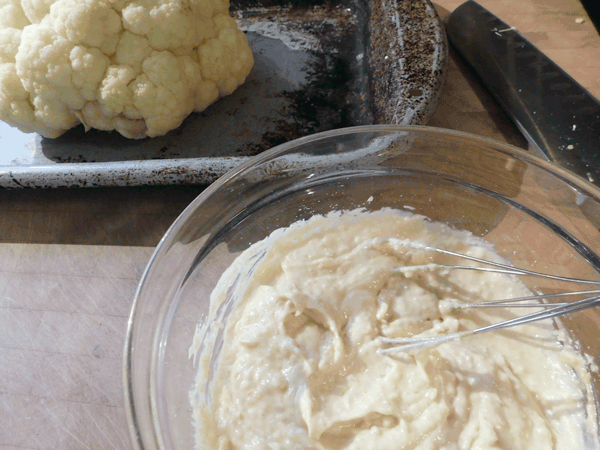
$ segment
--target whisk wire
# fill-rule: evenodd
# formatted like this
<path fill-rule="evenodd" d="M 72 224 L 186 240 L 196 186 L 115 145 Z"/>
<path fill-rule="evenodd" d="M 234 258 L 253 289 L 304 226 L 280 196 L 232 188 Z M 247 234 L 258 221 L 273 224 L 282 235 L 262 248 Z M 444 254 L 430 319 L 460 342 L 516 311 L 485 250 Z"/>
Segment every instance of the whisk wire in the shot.
<path fill-rule="evenodd" d="M 417 270 L 434 270 L 438 269 L 451 270 L 462 270 L 460 269 L 479 271 L 508 274 L 529 276 L 549 279 L 557 281 L 569 282 L 596 286 L 600 286 L 600 281 L 589 280 L 567 277 L 553 275 L 522 269 L 491 261 L 481 259 L 462 254 L 433 247 L 426 246 L 424 249 L 437 251 L 437 252 L 493 266 L 493 267 L 466 266 L 462 265 L 439 264 L 435 263 L 419 265 L 399 267 L 392 270 L 395 273 L 405 273 Z"/>
<path fill-rule="evenodd" d="M 475 303 L 473 302 L 468 302 L 456 301 L 453 305 L 454 309 L 488 308 L 500 307 L 527 308 L 537 307 L 540 308 L 548 308 L 556 306 L 565 306 L 573 303 L 571 302 L 560 302 L 542 303 L 537 300 L 552 298 L 583 295 L 600 294 L 600 290 L 585 290 L 583 291 L 576 291 L 555 293 L 543 294 L 507 299 Z"/>
<path fill-rule="evenodd" d="M 423 337 L 393 338 L 380 337 L 380 340 L 385 344 L 394 345 L 392 347 L 381 349 L 380 352 L 386 354 L 416 350 L 439 345 L 446 342 L 459 339 L 468 336 L 493 331 L 537 321 L 553 318 L 568 314 L 577 312 L 600 305 L 600 296 L 596 296 L 573 302 L 565 306 L 561 306 L 533 313 L 475 329 L 452 333 L 444 335 L 438 335 Z"/>
<path fill-rule="evenodd" d="M 507 299 L 476 303 L 471 303 L 457 301 L 451 305 L 456 309 L 490 307 L 542 307 L 542 310 L 471 330 L 462 331 L 443 335 L 420 337 L 394 338 L 380 337 L 381 342 L 392 347 L 380 349 L 381 353 L 390 354 L 421 349 L 427 347 L 436 346 L 442 343 L 472 335 L 489 332 L 542 320 L 549 319 L 577 312 L 600 305 L 600 294 L 600 288 L 588 290 L 535 295 L 511 299 Z M 497 273 L 537 277 L 559 281 L 594 286 L 600 286 L 600 281 L 588 280 L 547 274 L 514 267 L 508 265 L 471 256 L 417 242 L 388 238 L 381 241 L 399 245 L 406 245 L 416 249 L 433 251 L 450 256 L 461 258 L 492 267 L 443 264 L 435 263 L 394 268 L 392 272 L 408 274 L 421 270 L 472 270 Z M 583 299 L 565 302 L 557 302 L 545 303 L 538 300 L 556 297 L 564 297 L 578 295 L 587 295 Z"/>

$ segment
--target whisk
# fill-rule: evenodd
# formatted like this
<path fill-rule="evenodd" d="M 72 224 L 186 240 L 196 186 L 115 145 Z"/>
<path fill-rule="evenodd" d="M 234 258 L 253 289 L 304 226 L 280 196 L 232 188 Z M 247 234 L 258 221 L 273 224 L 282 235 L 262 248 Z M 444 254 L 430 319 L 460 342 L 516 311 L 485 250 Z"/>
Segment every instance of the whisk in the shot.
<path fill-rule="evenodd" d="M 390 347 L 379 350 L 383 353 L 407 352 L 435 346 L 450 341 L 481 333 L 489 332 L 573 313 L 600 305 L 600 289 L 588 289 L 577 291 L 565 292 L 553 294 L 544 294 L 476 303 L 456 301 L 451 304 L 454 309 L 513 307 L 542 308 L 542 310 L 471 330 L 433 336 L 397 338 L 380 337 L 379 339 Z M 409 273 L 426 270 L 470 270 L 535 277 L 584 285 L 600 287 L 600 281 L 596 281 L 558 276 L 522 269 L 496 262 L 490 261 L 408 240 L 389 238 L 377 239 L 376 244 L 382 244 L 386 243 L 394 247 L 407 246 L 416 249 L 435 252 L 475 262 L 484 266 L 478 266 L 451 264 L 439 264 L 435 263 L 395 268 L 392 272 L 399 273 Z M 584 299 L 564 302 L 542 303 L 542 299 L 577 296 L 586 295 Z"/>

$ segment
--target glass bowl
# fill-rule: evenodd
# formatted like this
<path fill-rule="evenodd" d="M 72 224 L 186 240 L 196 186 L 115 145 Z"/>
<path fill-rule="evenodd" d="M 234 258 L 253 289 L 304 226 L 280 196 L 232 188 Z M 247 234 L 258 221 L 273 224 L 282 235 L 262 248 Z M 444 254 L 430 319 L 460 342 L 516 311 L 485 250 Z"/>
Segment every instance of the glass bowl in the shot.
<path fill-rule="evenodd" d="M 237 254 L 277 229 L 317 214 L 362 207 L 372 210 L 388 207 L 407 210 L 473 233 L 493 243 L 500 254 L 520 267 L 559 275 L 600 280 L 600 190 L 583 179 L 514 147 L 485 138 L 436 128 L 377 125 L 345 129 L 321 133 L 284 144 L 253 158 L 225 175 L 199 195 L 172 225 L 157 247 L 140 282 L 130 316 L 124 356 L 124 379 L 127 413 L 134 447 L 140 449 L 193 449 L 196 442 L 189 396 L 197 371 L 189 352 L 197 326 L 207 317 L 210 295 L 221 275 Z M 568 317 L 563 321 L 586 353 L 595 358 L 600 355 L 599 340 L 600 311 L 588 310 Z M 595 373 L 592 380 L 598 392 L 600 378 Z"/>

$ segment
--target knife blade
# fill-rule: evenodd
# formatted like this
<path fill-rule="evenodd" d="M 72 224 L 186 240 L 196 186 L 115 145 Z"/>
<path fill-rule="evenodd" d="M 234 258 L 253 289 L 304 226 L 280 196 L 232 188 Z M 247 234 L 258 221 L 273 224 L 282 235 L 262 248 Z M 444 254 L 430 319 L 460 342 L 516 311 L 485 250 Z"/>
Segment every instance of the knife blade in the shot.
<path fill-rule="evenodd" d="M 512 27 L 474 1 L 470 0 L 456 8 L 450 15 L 446 23 L 449 41 L 474 72 L 484 86 L 504 109 L 540 156 L 556 163 L 600 187 L 600 102 L 567 73 Z"/>

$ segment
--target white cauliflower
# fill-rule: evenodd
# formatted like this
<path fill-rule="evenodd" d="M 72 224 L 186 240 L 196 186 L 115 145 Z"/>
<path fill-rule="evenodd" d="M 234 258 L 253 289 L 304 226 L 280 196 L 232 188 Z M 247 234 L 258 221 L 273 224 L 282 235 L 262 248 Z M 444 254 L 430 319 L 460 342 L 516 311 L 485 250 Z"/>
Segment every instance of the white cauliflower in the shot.
<path fill-rule="evenodd" d="M 220 97 L 231 93 L 244 82 L 253 65 L 253 58 L 245 36 L 228 12 L 230 0 L 0 0 L 0 119 L 25 132 L 35 132 L 54 139 L 81 122 L 86 129 L 115 130 L 129 138 L 158 137 L 178 127 L 189 114 L 203 110 Z"/>

